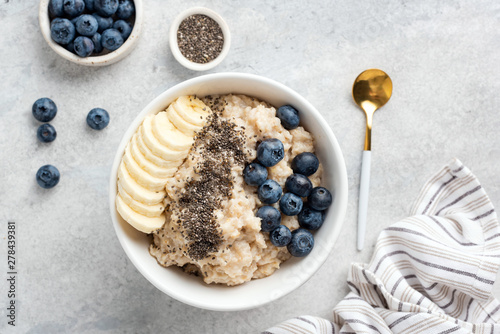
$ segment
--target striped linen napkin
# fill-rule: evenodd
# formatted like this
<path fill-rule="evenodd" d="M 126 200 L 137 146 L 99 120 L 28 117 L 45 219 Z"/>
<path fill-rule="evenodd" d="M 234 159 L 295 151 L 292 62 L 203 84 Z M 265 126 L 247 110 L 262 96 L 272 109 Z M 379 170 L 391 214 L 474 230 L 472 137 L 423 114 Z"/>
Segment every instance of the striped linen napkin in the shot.
<path fill-rule="evenodd" d="M 431 178 L 422 189 L 411 216 L 385 229 L 379 236 L 371 262 L 367 264 L 352 263 L 347 283 L 351 291 L 333 310 L 333 321 L 310 316 L 297 317 L 269 329 L 262 333 L 271 334 L 298 333 L 302 334 L 337 333 L 403 333 L 407 334 L 418 333 L 454 334 L 463 333 L 500 333 L 500 302 L 492 296 L 492 290 L 500 263 L 500 231 L 496 213 L 491 202 L 475 176 L 459 161 L 454 159 Z"/>

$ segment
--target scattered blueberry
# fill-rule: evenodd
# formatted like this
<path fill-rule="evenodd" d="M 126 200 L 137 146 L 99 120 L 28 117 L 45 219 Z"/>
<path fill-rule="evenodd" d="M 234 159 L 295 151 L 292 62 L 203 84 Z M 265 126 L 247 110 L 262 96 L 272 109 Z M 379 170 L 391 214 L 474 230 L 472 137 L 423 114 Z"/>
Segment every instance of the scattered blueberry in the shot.
<path fill-rule="evenodd" d="M 291 167 L 294 172 L 302 175 L 309 176 L 313 174 L 318 170 L 319 166 L 319 161 L 317 157 L 312 153 L 308 152 L 304 152 L 294 157 L 291 164 Z"/>
<path fill-rule="evenodd" d="M 36 119 L 41 122 L 48 122 L 52 120 L 56 116 L 57 112 L 57 107 L 55 103 L 51 99 L 47 98 L 41 98 L 36 100 L 32 107 L 32 113 L 35 118 Z"/>
<path fill-rule="evenodd" d="M 111 17 L 103 17 L 95 13 L 94 13 L 91 15 L 95 17 L 98 23 L 98 32 L 102 34 L 103 31 L 112 27 L 113 23 L 113 18 Z"/>
<path fill-rule="evenodd" d="M 92 129 L 99 130 L 104 129 L 109 123 L 110 119 L 109 115 L 107 111 L 101 108 L 93 108 L 88 114 L 86 119 L 87 123 Z"/>
<path fill-rule="evenodd" d="M 74 26 L 68 19 L 60 18 L 55 18 L 51 23 L 51 36 L 53 40 L 57 43 L 62 45 L 66 45 L 70 43 L 75 37 L 76 32 Z"/>
<path fill-rule="evenodd" d="M 261 230 L 265 232 L 269 232 L 273 230 L 280 225 L 281 221 L 281 215 L 279 211 L 275 208 L 271 206 L 263 206 L 258 209 L 256 216 L 261 219 Z"/>
<path fill-rule="evenodd" d="M 75 24 L 76 30 L 80 35 L 84 36 L 91 37 L 97 32 L 98 28 L 98 23 L 95 17 L 91 15 L 87 14 L 86 14 L 79 16 Z"/>
<path fill-rule="evenodd" d="M 288 250 L 292 256 L 299 257 L 303 257 L 309 254 L 312 250 L 314 246 L 314 238 L 312 234 L 307 230 L 301 228 L 294 230 L 291 234 L 291 240 L 287 247 Z"/>
<path fill-rule="evenodd" d="M 119 31 L 123 39 L 124 40 L 125 40 L 130 36 L 132 29 L 131 25 L 127 22 L 123 20 L 117 20 L 119 21 L 115 21 L 113 25 L 113 28 Z"/>
<path fill-rule="evenodd" d="M 289 105 L 286 105 L 279 107 L 276 114 L 279 119 L 280 119 L 281 123 L 285 129 L 290 130 L 297 128 L 299 124 L 300 120 L 298 113 L 296 109 Z"/>
<path fill-rule="evenodd" d="M 103 50 L 101 39 L 101 34 L 97 33 L 91 38 L 91 39 L 94 45 L 94 53 L 99 54 L 97 53 L 101 53 Z"/>
<path fill-rule="evenodd" d="M 258 145 L 257 150 L 257 158 L 262 165 L 266 167 L 271 167 L 275 165 L 284 158 L 284 147 L 282 142 L 277 139 L 273 138 L 271 139 L 267 139 L 263 141 Z"/>
<path fill-rule="evenodd" d="M 84 0 L 85 4 L 85 8 L 89 11 L 93 11 L 95 10 L 94 5 L 94 0 Z"/>
<path fill-rule="evenodd" d="M 111 51 L 113 51 L 117 49 L 122 45 L 124 41 L 119 31 L 115 29 L 107 29 L 101 34 L 101 38 L 102 46 L 107 49 Z"/>
<path fill-rule="evenodd" d="M 288 228 L 289 227 L 287 227 L 283 225 L 279 225 L 279 226 L 270 232 L 269 237 L 272 244 L 278 247 L 283 247 L 288 246 L 292 238 L 292 234 Z"/>
<path fill-rule="evenodd" d="M 98 14 L 105 17 L 109 17 L 113 15 L 117 11 L 119 3 L 118 0 L 94 0 L 94 4 L 95 10 Z"/>
<path fill-rule="evenodd" d="M 37 137 L 40 142 L 42 142 L 46 143 L 51 142 L 55 140 L 57 135 L 55 128 L 51 125 L 46 123 L 47 124 L 43 124 L 38 128 L 37 133 Z"/>
<path fill-rule="evenodd" d="M 301 174 L 291 174 L 287 179 L 285 185 L 287 190 L 301 197 L 307 197 L 312 192 L 313 186 L 310 180 L 305 176 Z"/>
<path fill-rule="evenodd" d="M 266 167 L 265 167 L 258 163 L 249 163 L 251 164 L 247 165 L 243 171 L 243 174 L 244 180 L 248 185 L 253 186 L 260 186 L 267 179 L 268 173 Z"/>
<path fill-rule="evenodd" d="M 87 37 L 81 36 L 80 36 L 75 39 L 74 44 L 74 50 L 77 55 L 81 57 L 86 57 L 90 55 L 91 55 L 94 50 L 94 45 L 91 39 Z"/>
<path fill-rule="evenodd" d="M 280 198 L 282 193 L 282 189 L 281 187 L 276 181 L 268 179 L 264 183 L 259 186 L 258 191 L 258 197 L 262 203 L 267 204 L 272 204 L 277 202 Z"/>
<path fill-rule="evenodd" d="M 312 189 L 311 193 L 308 197 L 308 202 L 311 208 L 320 211 L 327 209 L 331 204 L 332 202 L 332 196 L 331 194 L 326 188 L 322 187 L 317 187 Z"/>
<path fill-rule="evenodd" d="M 282 197 L 279 204 L 281 212 L 286 215 L 289 216 L 294 216 L 298 214 L 302 209 L 303 205 L 303 203 L 302 199 L 298 196 L 292 193 L 285 193 Z"/>
<path fill-rule="evenodd" d="M 52 14 L 52 17 L 60 17 L 64 15 L 63 6 L 63 4 L 64 0 L 50 0 L 48 5 L 48 9 L 51 16 Z"/>
<path fill-rule="evenodd" d="M 63 8 L 64 12 L 68 17 L 72 18 L 76 17 L 80 15 L 84 12 L 85 8 L 85 4 L 83 0 L 64 0 L 63 3 Z"/>
<path fill-rule="evenodd" d="M 324 214 L 322 211 L 318 211 L 310 207 L 309 204 L 305 203 L 302 210 L 298 215 L 298 219 L 300 227 L 310 230 L 315 230 L 319 229 L 322 225 L 324 221 Z"/>
<path fill-rule="evenodd" d="M 36 180 L 40 187 L 47 189 L 51 188 L 58 184 L 60 178 L 60 174 L 57 168 L 51 165 L 45 165 L 41 167 L 40 167 L 36 174 Z"/>
<path fill-rule="evenodd" d="M 132 1 L 128 0 L 119 0 L 119 4 L 118 8 L 116 12 L 116 17 L 120 19 L 127 19 L 131 17 L 134 14 L 135 10 L 134 4 Z"/>

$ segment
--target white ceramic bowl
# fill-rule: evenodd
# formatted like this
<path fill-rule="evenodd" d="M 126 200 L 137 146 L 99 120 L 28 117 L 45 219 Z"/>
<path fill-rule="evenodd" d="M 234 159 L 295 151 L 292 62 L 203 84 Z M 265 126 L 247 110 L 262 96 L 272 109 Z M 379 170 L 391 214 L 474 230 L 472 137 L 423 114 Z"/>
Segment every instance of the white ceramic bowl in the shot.
<path fill-rule="evenodd" d="M 343 155 L 335 137 L 328 125 L 317 110 L 301 96 L 290 88 L 269 79 L 255 75 L 239 73 L 220 73 L 196 77 L 181 83 L 169 89 L 157 97 L 140 112 L 125 133 L 119 145 L 112 168 L 109 189 L 109 202 L 112 220 L 118 239 L 129 258 L 139 271 L 157 288 L 173 298 L 190 305 L 205 309 L 226 311 L 250 309 L 273 301 L 291 292 L 307 281 L 322 265 L 332 249 L 341 230 L 346 209 L 348 191 L 346 170 Z M 268 102 L 277 107 L 286 104 L 291 104 L 299 110 L 302 124 L 314 137 L 316 152 L 324 169 L 322 185 L 331 191 L 334 200 L 326 215 L 325 223 L 315 234 L 315 245 L 311 253 L 303 258 L 293 258 L 282 264 L 281 268 L 269 277 L 251 281 L 235 287 L 228 287 L 220 285 L 207 285 L 198 277 L 191 276 L 174 267 L 164 268 L 149 254 L 148 247 L 151 241 L 150 237 L 136 230 L 123 220 L 115 209 L 115 197 L 117 193 L 117 172 L 125 147 L 146 116 L 163 110 L 179 96 L 191 94 L 200 95 L 236 93 L 249 95 Z"/>
<path fill-rule="evenodd" d="M 229 51 L 231 42 L 231 37 L 229 28 L 227 24 L 219 14 L 207 8 L 201 7 L 193 7 L 182 12 L 177 16 L 171 24 L 169 32 L 169 43 L 171 51 L 177 61 L 186 68 L 196 71 L 203 71 L 208 70 L 218 65 L 225 58 Z M 198 14 L 208 16 L 218 23 L 221 28 L 224 38 L 224 42 L 222 50 L 218 57 L 208 63 L 202 64 L 193 62 L 183 56 L 178 46 L 177 33 L 179 26 L 183 20 L 192 15 L 196 15 Z"/>
<path fill-rule="evenodd" d="M 50 47 L 60 56 L 70 61 L 81 65 L 90 66 L 105 66 L 110 65 L 119 61 L 126 57 L 133 49 L 136 45 L 142 29 L 143 17 L 143 0 L 133 0 L 136 9 L 134 26 L 130 35 L 121 47 L 116 50 L 100 56 L 91 56 L 83 58 L 67 50 L 62 46 L 53 41 L 51 37 L 50 22 L 48 8 L 49 0 L 40 0 L 39 17 L 39 22 L 41 31 L 44 38 Z"/>

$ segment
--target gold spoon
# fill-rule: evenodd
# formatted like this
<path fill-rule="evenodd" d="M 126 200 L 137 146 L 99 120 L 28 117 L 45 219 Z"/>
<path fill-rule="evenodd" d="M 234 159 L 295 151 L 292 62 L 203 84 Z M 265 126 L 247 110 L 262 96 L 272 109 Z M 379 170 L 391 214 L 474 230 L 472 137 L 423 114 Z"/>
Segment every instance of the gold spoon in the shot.
<path fill-rule="evenodd" d="M 376 69 L 370 69 L 363 72 L 355 79 L 352 90 L 353 98 L 355 102 L 366 114 L 366 129 L 365 142 L 363 154 L 360 187 L 358 214 L 358 224 L 357 249 L 362 251 L 364 244 L 364 239 L 366 228 L 366 222 L 368 203 L 371 157 L 371 135 L 373 115 L 375 111 L 387 103 L 392 95 L 392 82 L 389 76 L 383 71 Z"/>

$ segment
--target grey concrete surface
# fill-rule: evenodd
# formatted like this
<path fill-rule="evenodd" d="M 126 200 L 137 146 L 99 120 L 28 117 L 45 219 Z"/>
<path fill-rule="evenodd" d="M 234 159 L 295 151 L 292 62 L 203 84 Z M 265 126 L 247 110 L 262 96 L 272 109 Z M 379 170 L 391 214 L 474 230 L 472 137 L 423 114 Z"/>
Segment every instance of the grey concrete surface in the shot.
<path fill-rule="evenodd" d="M 105 68 L 85 68 L 62 59 L 47 46 L 38 28 L 38 1 L 2 0 L 0 4 L 0 292 L 0 333 L 256 333 L 290 317 L 307 314 L 330 318 L 333 306 L 348 292 L 345 280 L 350 262 L 368 262 L 379 231 L 407 215 L 423 183 L 451 158 L 457 157 L 478 176 L 494 205 L 500 207 L 500 118 L 499 113 L 500 5 L 498 1 L 446 0 L 400 1 L 242 1 L 175 1 L 145 0 L 145 23 L 142 37 L 137 48 L 123 61 Z M 111 224 L 107 196 L 108 179 L 115 150 L 125 130 L 141 109 L 158 94 L 181 81 L 203 74 L 185 69 L 176 62 L 168 48 L 168 27 L 174 17 L 183 10 L 196 5 L 206 6 L 220 13 L 228 21 L 233 37 L 231 50 L 225 61 L 208 73 L 232 71 L 259 74 L 286 84 L 301 94 L 319 109 L 335 133 L 344 153 L 349 181 L 349 202 L 344 227 L 335 248 L 324 265 L 308 282 L 291 294 L 269 305 L 245 312 L 213 312 L 187 306 L 159 292 L 131 264 L 118 242 Z M 374 120 L 371 188 L 365 251 L 357 253 L 355 245 L 360 163 L 364 137 L 364 115 L 354 104 L 350 95 L 353 80 L 362 70 L 373 67 L 385 70 L 393 78 L 394 90 L 392 100 L 377 113 Z M 16 328 L 7 325 L 7 246 L 5 237 L 8 219 L 17 222 L 17 243 Z M 38 97 L 50 96 L 59 106 L 59 113 L 52 123 L 59 132 L 56 141 L 49 145 L 38 144 L 36 137 L 37 122 L 31 117 L 31 105 Z M 50 191 L 43 191 L 35 182 L 35 171 L 46 162 L 56 165 L 62 173 L 60 185 Z M 86 112 L 95 107 L 106 108 L 111 114 L 111 125 L 101 133 L 88 129 L 85 123 Z"/>

